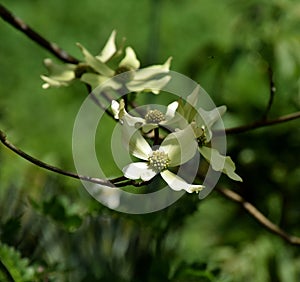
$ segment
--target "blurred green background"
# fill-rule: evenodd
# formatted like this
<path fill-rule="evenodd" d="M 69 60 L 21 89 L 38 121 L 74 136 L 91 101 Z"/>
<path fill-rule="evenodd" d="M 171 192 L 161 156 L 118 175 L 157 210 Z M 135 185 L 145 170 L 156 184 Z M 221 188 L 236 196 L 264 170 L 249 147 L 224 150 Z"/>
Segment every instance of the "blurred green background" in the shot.
<path fill-rule="evenodd" d="M 0 258 L 16 281 L 210 281 L 296 282 L 300 280 L 300 248 L 289 244 L 267 231 L 238 206 L 214 192 L 201 202 L 196 195 L 186 195 L 166 210 L 146 215 L 130 215 L 118 213 L 102 206 L 88 195 L 80 182 L 45 171 L 30 164 L 0 145 Z M 99 52 L 113 29 L 117 30 L 119 43 L 126 36 L 126 44 L 134 48 L 143 66 L 163 63 L 169 56 L 173 57 L 171 69 L 189 76 L 196 81 L 210 94 L 216 105 L 227 105 L 228 111 L 224 118 L 226 128 L 253 122 L 263 116 L 269 97 L 268 67 L 272 67 L 276 89 L 275 100 L 269 115 L 273 118 L 300 110 L 300 2 L 290 0 L 251 0 L 247 1 L 229 0 L 128 0 L 44 1 L 40 0 L 6 1 L 1 3 L 40 33 L 76 57 L 80 57 L 80 52 L 74 43 L 80 42 L 95 54 Z M 42 90 L 40 75 L 46 73 L 43 63 L 44 58 L 53 56 L 2 20 L 0 26 L 0 128 L 8 134 L 8 139 L 27 152 L 44 161 L 68 170 L 75 171 L 72 156 L 72 128 L 77 112 L 87 93 L 83 85 L 75 84 L 68 88 Z M 236 163 L 238 172 L 245 182 L 240 186 L 224 177 L 219 181 L 224 186 L 235 190 L 259 208 L 265 215 L 290 233 L 300 235 L 300 169 L 299 165 L 300 133 L 299 119 L 279 125 L 263 128 L 243 134 L 227 136 L 228 152 Z M 109 149 L 112 121 L 108 118 L 102 122 L 99 158 L 107 173 L 113 177 L 120 176 L 104 143 Z M 2 269 L 0 264 L 0 281 L 9 281 Z"/>

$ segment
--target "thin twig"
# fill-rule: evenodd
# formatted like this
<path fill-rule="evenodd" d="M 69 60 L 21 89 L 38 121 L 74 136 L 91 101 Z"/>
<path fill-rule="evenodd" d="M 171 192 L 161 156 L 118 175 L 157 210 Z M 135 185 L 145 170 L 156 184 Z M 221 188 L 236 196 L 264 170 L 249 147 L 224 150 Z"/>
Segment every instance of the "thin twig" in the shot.
<path fill-rule="evenodd" d="M 160 140 L 159 135 L 159 128 L 157 127 L 158 128 L 154 128 L 154 140 L 153 144 L 154 146 L 159 145 Z"/>
<path fill-rule="evenodd" d="M 258 128 L 270 126 L 283 123 L 286 122 L 300 118 L 300 111 L 294 113 L 278 117 L 278 118 L 270 120 L 261 120 L 245 125 L 231 128 L 225 129 L 226 134 L 234 134 L 243 133 L 252 130 L 258 129 Z M 215 130 L 214 133 L 216 135 L 220 134 L 224 134 L 224 132 L 223 131 Z"/>
<path fill-rule="evenodd" d="M 67 63 L 76 64 L 80 62 L 75 58 L 68 54 L 67 52 L 60 48 L 54 43 L 52 43 L 47 40 L 24 23 L 21 19 L 16 17 L 8 10 L 1 4 L 0 5 L 0 17 L 14 27 L 23 33 L 32 40 L 50 52 L 54 55 L 59 59 Z"/>
<path fill-rule="evenodd" d="M 78 174 L 64 170 L 41 161 L 31 156 L 20 149 L 7 140 L 6 135 L 3 131 L 0 130 L 0 139 L 1 143 L 21 157 L 26 160 L 37 166 L 56 173 L 73 178 L 83 180 L 89 182 L 98 184 L 106 186 L 113 188 L 121 187 L 130 186 L 140 187 L 148 184 L 150 182 L 144 182 L 129 180 L 123 176 L 113 179 L 107 179 L 107 180 L 99 178 L 92 177 Z"/>
<path fill-rule="evenodd" d="M 272 222 L 255 207 L 255 206 L 248 202 L 241 196 L 237 193 L 229 189 L 225 188 L 218 188 L 217 186 L 216 190 L 224 196 L 232 201 L 233 201 L 239 204 L 253 217 L 264 227 L 268 230 L 284 239 L 284 240 L 293 245 L 300 245 L 300 237 L 293 236 L 287 233 L 282 229 L 278 226 Z"/>
<path fill-rule="evenodd" d="M 6 139 L 6 134 L 2 131 L 0 129 L 0 140 L 5 146 L 18 155 L 30 162 L 40 167 L 53 172 L 73 178 L 78 179 L 84 180 L 90 182 L 100 184 L 107 186 L 113 187 L 112 183 L 108 180 L 101 179 L 88 176 L 79 175 L 75 173 L 67 171 L 61 169 L 43 162 L 29 155 L 20 149 L 15 146 Z"/>
<path fill-rule="evenodd" d="M 274 80 L 273 79 L 273 72 L 271 67 L 269 65 L 268 70 L 269 88 L 269 99 L 267 107 L 264 114 L 263 113 L 262 120 L 267 120 L 268 115 L 270 111 L 274 100 L 275 94 L 276 89 Z"/>
<path fill-rule="evenodd" d="M 4 132 L 0 130 L 0 141 L 8 148 L 23 158 L 36 165 L 47 170 L 70 177 L 83 180 L 94 183 L 100 184 L 111 187 L 123 187 L 131 185 L 131 186 L 140 187 L 149 184 L 149 181 L 141 181 L 127 180 L 123 176 L 114 179 L 108 180 L 75 174 L 50 165 L 43 162 L 29 155 L 12 144 L 7 140 Z M 286 240 L 288 242 L 294 245 L 300 245 L 300 238 L 295 236 L 291 236 L 264 216 L 255 206 L 248 202 L 235 192 L 229 189 L 221 188 L 216 188 L 222 195 L 231 200 L 238 203 L 252 216 L 267 229 L 270 231 Z M 115 182 L 115 185 L 112 184 Z"/>

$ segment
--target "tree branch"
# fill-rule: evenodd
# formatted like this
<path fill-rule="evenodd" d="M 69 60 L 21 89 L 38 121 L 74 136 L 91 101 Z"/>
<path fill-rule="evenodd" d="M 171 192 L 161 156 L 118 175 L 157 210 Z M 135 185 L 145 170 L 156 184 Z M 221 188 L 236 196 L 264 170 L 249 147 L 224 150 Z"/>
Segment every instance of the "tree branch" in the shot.
<path fill-rule="evenodd" d="M 5 21 L 23 33 L 33 41 L 35 42 L 50 52 L 59 59 L 67 63 L 76 64 L 80 62 L 75 58 L 68 54 L 67 52 L 60 48 L 54 43 L 52 43 L 47 40 L 40 35 L 23 22 L 21 19 L 16 17 L 8 10 L 1 4 L 0 5 L 0 17 Z"/>
<path fill-rule="evenodd" d="M 237 193 L 229 189 L 216 187 L 215 189 L 221 194 L 228 199 L 239 204 L 253 217 L 264 227 L 268 230 L 284 239 L 284 240 L 293 245 L 300 245 L 300 237 L 298 237 L 290 235 L 278 226 L 272 222 L 255 207 L 255 206 L 248 202 L 241 196 Z"/>
<path fill-rule="evenodd" d="M 300 111 L 294 113 L 282 116 L 275 119 L 269 120 L 261 120 L 245 125 L 231 128 L 225 129 L 226 134 L 234 134 L 243 133 L 248 131 L 257 129 L 258 128 L 270 126 L 286 122 L 300 118 Z M 219 130 L 214 130 L 214 134 L 218 135 L 219 134 L 223 134 L 223 130 L 221 133 Z"/>
<path fill-rule="evenodd" d="M 0 130 L 0 141 L 9 149 L 14 152 L 18 155 L 32 163 L 40 167 L 53 172 L 73 178 L 107 186 L 112 188 L 117 187 L 123 187 L 131 185 L 137 187 L 148 185 L 150 181 L 140 181 L 128 180 L 122 176 L 114 179 L 108 180 L 75 174 L 75 173 L 66 171 L 61 169 L 45 163 L 29 155 L 15 146 L 7 140 L 4 132 Z M 300 245 L 300 238 L 295 236 L 291 236 L 264 216 L 255 206 L 248 202 L 235 192 L 229 189 L 216 187 L 217 191 L 230 200 L 240 204 L 245 210 L 267 229 L 277 235 L 281 237 L 285 240 L 291 244 L 296 245 Z"/>
<path fill-rule="evenodd" d="M 5 146 L 18 155 L 30 162 L 40 167 L 53 172 L 73 178 L 78 179 L 84 180 L 90 182 L 107 186 L 113 187 L 112 183 L 108 180 L 101 179 L 88 176 L 79 175 L 72 172 L 66 171 L 56 167 L 43 162 L 29 155 L 15 146 L 6 139 L 6 134 L 2 131 L 0 129 L 0 140 Z"/>
<path fill-rule="evenodd" d="M 82 175 L 67 171 L 57 167 L 50 165 L 35 158 L 29 155 L 14 145 L 6 139 L 6 134 L 0 130 L 0 139 L 1 143 L 9 149 L 14 152 L 21 157 L 26 160 L 37 166 L 52 172 L 73 178 L 82 180 L 106 186 L 113 188 L 120 187 L 130 186 L 140 187 L 148 184 L 150 182 L 143 182 L 131 180 L 128 179 L 123 176 L 113 179 L 108 180 Z"/>

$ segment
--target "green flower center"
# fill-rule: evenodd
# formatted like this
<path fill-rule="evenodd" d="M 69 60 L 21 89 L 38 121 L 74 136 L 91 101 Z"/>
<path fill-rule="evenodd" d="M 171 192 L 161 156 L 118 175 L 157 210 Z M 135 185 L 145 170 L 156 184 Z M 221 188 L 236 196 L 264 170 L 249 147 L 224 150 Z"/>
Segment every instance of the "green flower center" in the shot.
<path fill-rule="evenodd" d="M 154 171 L 159 172 L 163 170 L 168 168 L 170 161 L 167 154 L 165 152 L 156 150 L 157 151 L 153 151 L 151 156 L 149 156 L 148 161 L 149 161 L 149 165 Z"/>
<path fill-rule="evenodd" d="M 147 123 L 158 123 L 165 120 L 165 115 L 161 112 L 158 110 L 151 110 L 145 115 L 145 119 Z"/>

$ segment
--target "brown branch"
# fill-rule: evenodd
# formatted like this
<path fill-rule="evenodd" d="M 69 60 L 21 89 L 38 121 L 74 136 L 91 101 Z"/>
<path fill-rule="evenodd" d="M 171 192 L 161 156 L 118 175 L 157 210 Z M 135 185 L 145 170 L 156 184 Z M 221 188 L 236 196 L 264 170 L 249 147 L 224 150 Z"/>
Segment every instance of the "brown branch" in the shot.
<path fill-rule="evenodd" d="M 130 186 L 140 187 L 148 184 L 150 182 L 144 182 L 129 180 L 123 176 L 113 179 L 108 180 L 82 175 L 67 171 L 57 167 L 50 165 L 35 158 L 18 148 L 6 139 L 6 134 L 0 130 L 0 142 L 9 149 L 14 152 L 21 157 L 26 160 L 37 166 L 52 172 L 73 178 L 83 180 L 89 182 L 107 186 L 112 188 Z"/>
<path fill-rule="evenodd" d="M 15 146 L 7 140 L 4 132 L 0 130 L 0 141 L 9 149 L 14 152 L 18 155 L 32 163 L 40 167 L 53 172 L 73 178 L 107 186 L 112 188 L 117 187 L 123 187 L 131 185 L 136 187 L 140 187 L 148 184 L 150 181 L 140 181 L 128 180 L 122 176 L 114 179 L 108 180 L 75 174 L 75 173 L 66 171 L 61 169 L 45 163 L 29 155 Z M 230 189 L 222 188 L 217 187 L 216 190 L 224 196 L 234 202 L 238 203 L 252 216 L 263 226 L 268 230 L 281 237 L 285 240 L 291 244 L 296 245 L 300 245 L 300 238 L 295 236 L 291 236 L 264 216 L 255 206 L 248 202 L 238 194 Z"/>
<path fill-rule="evenodd" d="M 90 182 L 104 185 L 108 186 L 113 187 L 112 183 L 108 180 L 101 179 L 88 176 L 79 175 L 72 172 L 66 171 L 51 165 L 45 163 L 29 155 L 15 146 L 6 139 L 6 136 L 4 132 L 0 130 L 0 140 L 5 146 L 18 155 L 30 162 L 40 167 L 53 172 L 73 178 L 78 179 L 84 180 Z"/>
<path fill-rule="evenodd" d="M 0 17 L 5 21 L 23 33 L 33 41 L 35 42 L 50 52 L 59 59 L 67 63 L 76 64 L 80 62 L 75 58 L 68 54 L 67 52 L 60 48 L 54 43 L 50 42 L 40 35 L 27 25 L 19 18 L 16 17 L 8 10 L 1 4 L 0 5 Z"/>
<path fill-rule="evenodd" d="M 268 230 L 284 239 L 284 240 L 293 245 L 300 245 L 300 237 L 293 236 L 287 233 L 282 229 L 278 226 L 272 222 L 255 207 L 255 206 L 248 202 L 241 196 L 237 193 L 229 189 L 223 188 L 218 188 L 217 186 L 216 190 L 224 196 L 232 201 L 237 203 L 239 204 L 253 217 L 264 227 Z"/>
<path fill-rule="evenodd" d="M 269 120 L 261 120 L 245 125 L 231 128 L 225 129 L 226 134 L 234 134 L 243 133 L 252 130 L 258 129 L 258 128 L 270 126 L 283 123 L 286 122 L 300 118 L 300 111 L 294 113 L 282 116 L 275 119 Z M 215 129 L 214 134 L 218 135 L 219 134 L 224 134 L 223 131 L 216 130 Z"/>

